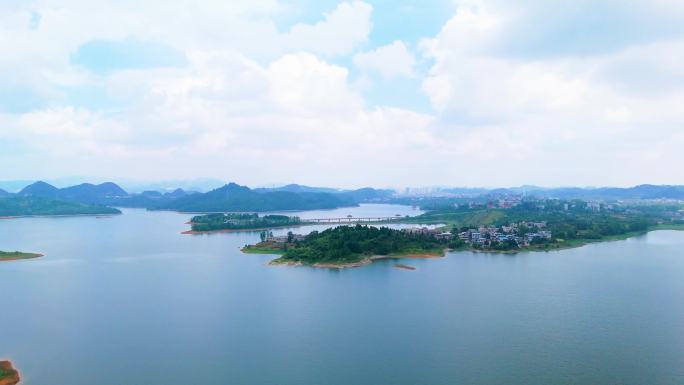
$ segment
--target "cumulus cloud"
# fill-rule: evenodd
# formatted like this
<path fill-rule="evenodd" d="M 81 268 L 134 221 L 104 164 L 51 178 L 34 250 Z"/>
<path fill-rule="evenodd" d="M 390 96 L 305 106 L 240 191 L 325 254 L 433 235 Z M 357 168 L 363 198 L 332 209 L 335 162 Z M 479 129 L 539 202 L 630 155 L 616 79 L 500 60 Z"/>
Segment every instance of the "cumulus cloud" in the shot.
<path fill-rule="evenodd" d="M 296 50 L 303 50 L 320 53 L 326 55 L 336 55 L 349 53 L 360 44 L 366 42 L 372 26 L 371 20 L 372 6 L 364 2 L 356 1 L 351 3 L 347 2 L 340 3 L 332 12 L 325 15 L 324 20 L 314 24 L 298 24 L 292 27 L 284 37 L 284 47 L 292 47 Z"/>
<path fill-rule="evenodd" d="M 508 30 L 528 15 L 511 14 L 504 6 L 502 11 L 481 2 L 460 7 L 457 12 L 434 38 L 424 40 L 421 45 L 425 56 L 434 61 L 422 86 L 438 114 L 440 127 L 446 132 L 458 131 L 484 164 L 517 176 L 514 180 L 522 181 L 542 178 L 553 184 L 583 183 L 638 183 L 655 178 L 676 183 L 672 178 L 654 174 L 650 169 L 657 161 L 665 162 L 676 156 L 674 140 L 682 139 L 678 133 L 684 113 L 673 106 L 682 101 L 682 88 L 676 83 L 683 65 L 673 57 L 684 40 L 652 43 L 633 43 L 624 48 L 595 55 L 566 54 L 524 58 L 497 50 L 499 45 L 518 30 Z M 632 172 L 628 175 L 615 171 L 616 162 Z"/>
<path fill-rule="evenodd" d="M 422 151 L 431 146 L 434 139 L 430 130 L 432 116 L 395 108 L 366 109 L 361 96 L 351 87 L 347 69 L 327 62 L 313 54 L 304 52 L 287 54 L 263 65 L 237 52 L 216 50 L 190 52 L 187 68 L 128 70 L 108 76 L 106 86 L 113 93 L 137 95 L 134 106 L 114 113 L 111 117 L 71 108 L 37 110 L 8 120 L 5 126 L 15 139 L 23 140 L 44 153 L 41 157 L 55 159 L 69 152 L 68 161 L 43 166 L 43 170 L 61 170 L 67 164 L 81 174 L 126 172 L 138 177 L 150 177 L 160 173 L 191 178 L 199 173 L 237 179 L 244 183 L 262 183 L 266 180 L 355 185 L 376 182 L 379 168 L 403 167 L 386 175 L 385 183 L 401 174 L 416 171 Z M 15 170 L 25 171 L 27 166 L 6 158 Z M 346 162 L 354 172 L 332 173 Z M 358 164 L 376 165 L 360 170 Z"/>
<path fill-rule="evenodd" d="M 104 1 L 97 4 L 81 0 L 37 0 L 0 8 L 0 51 L 9 53 L 0 62 L 0 71 L 11 74 L 25 92 L 53 100 L 60 99 L 60 85 L 81 85 L 92 80 L 88 70 L 98 72 L 104 67 L 141 67 L 149 66 L 153 58 L 145 57 L 146 52 L 156 47 L 158 56 L 162 53 L 176 65 L 183 63 L 183 56 L 193 51 L 234 51 L 259 61 L 267 62 L 287 53 L 304 51 L 319 55 L 332 56 L 348 53 L 366 41 L 370 32 L 372 7 L 361 1 L 343 2 L 322 16 L 320 21 L 312 23 L 298 23 L 281 31 L 274 21 L 286 8 L 276 0 L 216 2 L 196 2 L 187 0 L 165 1 Z M 100 47 L 91 56 L 81 57 L 91 47 Z M 122 61 L 124 63 L 100 63 L 105 59 Z M 33 24 L 37 14 L 40 23 Z M 4 87 L 0 84 L 0 98 Z M 112 58 L 103 58 L 108 53 Z"/>
<path fill-rule="evenodd" d="M 403 40 L 377 46 L 371 39 L 373 7 L 362 1 L 341 2 L 319 16 L 317 21 L 282 26 L 274 21 L 288 8 L 276 0 L 242 2 L 130 1 L 39 0 L 13 3 L 0 9 L 0 50 L 10 53 L 0 63 L 7 80 L 0 85 L 0 178 L 50 177 L 76 174 L 106 177 L 173 178 L 211 176 L 253 184 L 293 182 L 342 186 L 428 184 L 454 185 L 589 184 L 680 183 L 669 165 L 682 163 L 684 111 L 684 37 L 681 28 L 684 10 L 679 2 L 660 0 L 650 3 L 581 1 L 556 9 L 543 1 L 468 0 L 458 2 L 455 13 L 434 36 L 425 36 L 413 53 Z M 72 61 L 75 52 L 100 40 L 125 51 L 129 41 L 167 47 L 185 58 L 179 66 L 137 65 L 135 60 L 103 72 Z M 393 91 L 392 82 L 416 82 L 431 104 L 427 111 L 370 104 L 356 86 L 372 71 L 383 77 L 386 96 Z M 591 19 L 617 9 L 613 33 Z M 643 34 L 622 33 L 627 21 Z M 18 95 L 30 102 L 13 105 L 7 102 Z M 662 15 L 662 27 L 647 31 Z"/>
<path fill-rule="evenodd" d="M 323 114 L 328 117 L 343 116 L 361 110 L 363 103 L 360 97 L 348 88 L 348 70 L 342 67 L 330 65 L 322 61 L 313 55 L 305 53 L 286 55 L 269 65 L 269 78 L 271 86 L 271 95 L 281 109 L 289 113 L 299 115 L 308 115 Z"/>
<path fill-rule="evenodd" d="M 356 54 L 353 59 L 355 65 L 361 69 L 367 71 L 376 71 L 385 78 L 402 77 L 412 77 L 414 74 L 414 67 L 416 63 L 416 59 L 403 42 L 397 40 L 388 45 L 382 46 L 370 51 Z"/>
<path fill-rule="evenodd" d="M 491 55 L 516 57 L 521 59 L 544 58 L 583 55 L 599 55 L 615 52 L 636 44 L 646 44 L 683 35 L 684 25 L 681 21 L 684 16 L 684 4 L 677 0 L 657 0 L 645 2 L 637 0 L 576 0 L 569 2 L 563 2 L 540 0 L 456 0 L 459 10 L 485 7 L 498 17 L 502 25 L 492 43 L 485 48 Z"/>

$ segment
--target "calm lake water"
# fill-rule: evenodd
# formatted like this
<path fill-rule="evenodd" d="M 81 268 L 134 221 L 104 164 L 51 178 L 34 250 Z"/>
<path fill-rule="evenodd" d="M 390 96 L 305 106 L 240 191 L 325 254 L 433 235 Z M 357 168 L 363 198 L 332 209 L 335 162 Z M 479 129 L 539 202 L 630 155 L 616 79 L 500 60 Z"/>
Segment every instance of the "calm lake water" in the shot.
<path fill-rule="evenodd" d="M 47 256 L 36 260 L 0 263 L 0 357 L 11 358 L 20 369 L 27 385 L 153 385 L 296 384 L 679 384 L 684 382 L 684 232 L 660 231 L 636 238 L 550 253 L 524 253 L 513 256 L 458 252 L 437 260 L 410 260 L 402 262 L 417 267 L 415 271 L 398 270 L 387 260 L 366 267 L 340 271 L 265 265 L 273 256 L 240 254 L 239 246 L 259 240 L 258 232 L 190 236 L 181 234 L 190 215 L 124 209 L 124 215 L 112 217 L 31 218 L 0 221 L 0 249 L 44 252 Z M 409 207 L 374 206 L 319 212 L 311 216 L 416 214 Z"/>

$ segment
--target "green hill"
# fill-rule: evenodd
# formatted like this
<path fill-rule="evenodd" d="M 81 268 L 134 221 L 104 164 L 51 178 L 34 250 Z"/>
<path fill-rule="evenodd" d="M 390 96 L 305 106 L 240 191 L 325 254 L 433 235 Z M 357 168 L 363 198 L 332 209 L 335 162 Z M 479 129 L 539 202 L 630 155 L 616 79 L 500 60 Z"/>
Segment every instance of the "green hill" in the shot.
<path fill-rule="evenodd" d="M 347 206 L 352 206 L 357 204 L 352 200 L 336 194 L 313 192 L 301 192 L 281 191 L 257 192 L 246 187 L 231 183 L 222 187 L 203 194 L 196 194 L 179 198 L 159 207 L 161 209 L 175 210 L 185 212 L 209 212 L 242 211 L 258 212 L 269 211 L 292 210 L 326 209 Z"/>
<path fill-rule="evenodd" d="M 0 216 L 38 216 L 61 215 L 78 215 L 113 214 L 120 214 L 121 212 L 117 209 L 104 206 L 62 201 L 49 198 L 31 196 L 23 197 L 8 197 L 0 198 Z"/>

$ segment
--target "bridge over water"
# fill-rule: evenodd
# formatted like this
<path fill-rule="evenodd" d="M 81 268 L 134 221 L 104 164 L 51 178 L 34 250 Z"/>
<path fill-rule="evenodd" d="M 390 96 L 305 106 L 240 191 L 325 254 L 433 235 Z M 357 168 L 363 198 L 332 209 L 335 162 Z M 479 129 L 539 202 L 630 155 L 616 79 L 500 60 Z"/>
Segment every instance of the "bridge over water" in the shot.
<path fill-rule="evenodd" d="M 375 223 L 380 222 L 389 222 L 398 221 L 404 219 L 404 217 L 398 216 L 392 217 L 352 217 L 330 218 L 304 218 L 300 219 L 304 222 L 323 223 L 356 223 L 371 222 Z"/>

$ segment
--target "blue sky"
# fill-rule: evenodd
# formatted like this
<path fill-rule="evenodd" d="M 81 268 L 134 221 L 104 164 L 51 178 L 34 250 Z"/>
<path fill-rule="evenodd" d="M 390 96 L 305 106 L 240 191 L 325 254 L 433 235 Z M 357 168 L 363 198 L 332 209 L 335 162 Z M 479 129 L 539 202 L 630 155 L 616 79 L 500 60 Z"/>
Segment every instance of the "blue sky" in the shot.
<path fill-rule="evenodd" d="M 80 45 L 70 58 L 70 63 L 83 67 L 99 74 L 104 74 L 119 70 L 170 67 L 182 67 L 186 65 L 187 61 L 183 52 L 163 44 L 128 38 L 122 41 L 100 40 L 93 40 Z"/>
<path fill-rule="evenodd" d="M 0 63 L 5 79 L 0 86 L 0 170 L 0 179 L 53 179 L 81 175 L 92 180 L 214 178 L 253 185 L 268 185 L 293 182 L 344 187 L 441 185 L 502 186 L 526 184 L 549 185 L 629 185 L 641 183 L 683 184 L 672 165 L 683 163 L 684 83 L 684 4 L 675 0 L 621 1 L 462 0 L 458 1 L 207 1 L 198 4 L 188 0 L 156 1 L 10 0 L 0 10 L 0 49 L 8 53 Z"/>
<path fill-rule="evenodd" d="M 456 8 L 456 2 L 445 0 L 427 2 L 413 0 L 405 1 L 382 0 L 384 1 L 367 1 L 373 8 L 373 28 L 369 35 L 368 47 L 383 45 L 390 43 L 395 40 L 401 40 L 414 44 L 423 37 L 435 35 L 446 21 L 450 18 Z M 310 1 L 290 1 L 285 3 L 292 8 L 276 21 L 279 29 L 285 31 L 298 23 L 315 23 L 321 19 L 321 15 L 335 8 L 340 1 L 326 0 L 319 1 L 314 0 Z"/>

